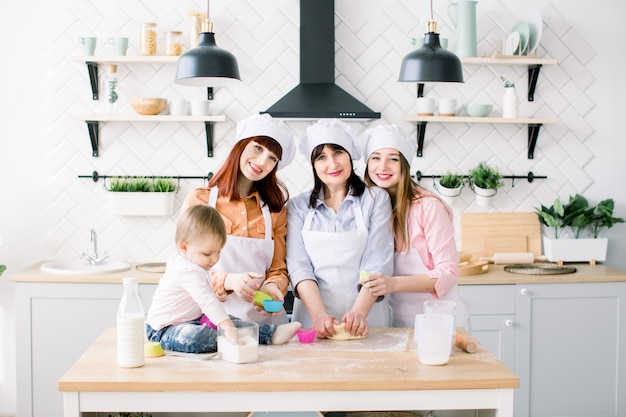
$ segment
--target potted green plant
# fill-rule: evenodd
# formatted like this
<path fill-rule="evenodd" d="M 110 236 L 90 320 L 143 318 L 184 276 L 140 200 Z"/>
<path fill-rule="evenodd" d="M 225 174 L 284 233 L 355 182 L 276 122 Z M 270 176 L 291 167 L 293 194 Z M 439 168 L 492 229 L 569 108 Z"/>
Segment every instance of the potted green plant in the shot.
<path fill-rule="evenodd" d="M 113 205 L 114 212 L 118 215 L 137 216 L 167 216 L 172 214 L 174 210 L 175 195 L 178 188 L 176 183 L 169 177 L 159 177 L 152 179 L 144 177 L 114 177 L 107 190 Z"/>
<path fill-rule="evenodd" d="M 492 203 L 492 198 L 496 193 L 498 188 L 502 187 L 504 184 L 502 180 L 503 178 L 498 169 L 487 164 L 487 163 L 483 161 L 468 171 L 469 183 L 475 194 L 477 204 L 481 207 L 489 207 Z"/>
<path fill-rule="evenodd" d="M 465 177 L 458 173 L 454 173 L 449 171 L 442 175 L 439 179 L 437 183 L 435 183 L 435 187 L 444 200 L 450 205 L 454 205 L 455 200 L 461 193 L 465 183 Z"/>
<path fill-rule="evenodd" d="M 551 206 L 547 207 L 543 205 L 535 209 L 539 217 L 540 223 L 547 229 L 551 231 L 551 236 L 543 236 L 544 252 L 548 260 L 570 262 L 591 261 L 605 261 L 608 245 L 608 238 L 599 237 L 600 232 L 605 228 L 611 228 L 614 224 L 623 223 L 625 219 L 613 217 L 614 199 L 603 200 L 596 206 L 591 206 L 586 198 L 580 195 L 570 196 L 566 204 L 557 197 Z"/>

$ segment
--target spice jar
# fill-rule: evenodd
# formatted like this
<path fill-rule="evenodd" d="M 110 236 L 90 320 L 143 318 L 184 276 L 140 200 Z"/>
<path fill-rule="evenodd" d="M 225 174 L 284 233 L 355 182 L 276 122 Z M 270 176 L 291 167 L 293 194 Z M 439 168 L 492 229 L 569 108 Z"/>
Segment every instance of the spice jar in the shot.
<path fill-rule="evenodd" d="M 178 31 L 171 31 L 169 32 L 165 32 L 165 55 L 170 56 L 178 56 L 182 54 L 182 32 Z"/>
<path fill-rule="evenodd" d="M 156 55 L 157 47 L 157 40 L 156 23 L 141 23 L 140 44 L 140 54 L 142 55 L 151 56 Z"/>
<path fill-rule="evenodd" d="M 118 79 L 117 76 L 117 64 L 107 64 L 105 67 L 105 80 L 104 82 L 107 100 L 107 111 L 109 114 L 113 114 L 117 112 L 117 107 L 116 103 L 119 98 L 117 90 Z"/>

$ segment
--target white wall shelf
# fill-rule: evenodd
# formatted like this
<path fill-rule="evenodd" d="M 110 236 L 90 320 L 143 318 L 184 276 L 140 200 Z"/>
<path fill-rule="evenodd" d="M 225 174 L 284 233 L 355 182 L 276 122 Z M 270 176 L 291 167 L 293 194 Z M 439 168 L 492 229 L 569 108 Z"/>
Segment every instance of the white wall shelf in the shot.
<path fill-rule="evenodd" d="M 205 126 L 207 150 L 207 156 L 212 158 L 213 154 L 214 123 L 223 122 L 227 119 L 222 115 L 194 116 L 181 116 L 159 115 L 146 116 L 140 115 L 126 114 L 128 115 L 72 115 L 74 119 L 86 122 L 92 148 L 92 157 L 99 157 L 99 126 L 100 122 L 204 122 Z"/>
<path fill-rule="evenodd" d="M 544 124 L 555 124 L 558 120 L 546 118 L 513 118 L 491 117 L 463 117 L 419 116 L 408 116 L 405 120 L 411 122 L 416 122 L 417 126 L 417 157 L 423 157 L 423 146 L 427 122 L 446 123 L 472 123 L 495 124 L 524 124 L 528 125 L 528 159 L 533 159 L 536 145 L 540 128 Z"/>

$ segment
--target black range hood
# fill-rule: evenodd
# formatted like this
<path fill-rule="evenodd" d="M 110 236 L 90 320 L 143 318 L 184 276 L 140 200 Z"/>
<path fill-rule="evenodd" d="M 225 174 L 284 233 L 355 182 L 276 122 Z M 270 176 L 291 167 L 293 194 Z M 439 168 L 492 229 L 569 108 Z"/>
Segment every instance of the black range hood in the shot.
<path fill-rule="evenodd" d="M 269 108 L 261 113 L 267 113 L 276 118 L 318 119 L 323 118 L 356 119 L 379 119 L 381 114 L 372 110 L 341 88 L 335 84 L 335 53 L 334 0 L 300 0 L 300 83 L 282 98 Z"/>

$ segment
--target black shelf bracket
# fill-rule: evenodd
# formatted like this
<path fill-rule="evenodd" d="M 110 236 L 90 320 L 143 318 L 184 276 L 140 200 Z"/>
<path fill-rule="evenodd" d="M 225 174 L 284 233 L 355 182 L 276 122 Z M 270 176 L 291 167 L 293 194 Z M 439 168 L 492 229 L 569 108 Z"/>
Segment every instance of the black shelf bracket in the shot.
<path fill-rule="evenodd" d="M 212 122 L 205 122 L 206 145 L 207 147 L 207 157 L 213 157 L 213 149 L 214 127 L 214 123 Z"/>
<path fill-rule="evenodd" d="M 89 134 L 90 141 L 92 149 L 92 157 L 99 157 L 99 121 L 91 121 L 87 120 L 86 122 Z"/>
<path fill-rule="evenodd" d="M 528 124 L 528 159 L 534 159 L 534 153 L 537 142 L 539 131 L 542 124 Z"/>
<path fill-rule="evenodd" d="M 99 100 L 98 74 L 98 64 L 95 62 L 87 61 L 86 63 L 91 86 L 92 94 L 92 100 Z"/>
<path fill-rule="evenodd" d="M 99 122 L 87 120 L 86 122 L 89 134 L 90 141 L 92 149 L 92 157 L 99 157 Z M 206 141 L 207 149 L 207 157 L 213 157 L 213 150 L 214 128 L 214 122 L 206 121 L 205 122 Z"/>
<path fill-rule="evenodd" d="M 534 154 L 540 129 L 540 127 L 544 124 L 528 124 L 528 159 L 534 159 Z M 416 122 L 417 128 L 417 148 L 416 157 L 423 157 L 423 152 L 424 140 L 427 122 L 421 121 Z"/>
<path fill-rule="evenodd" d="M 423 156 L 423 152 L 424 140 L 427 122 L 417 122 L 417 151 L 416 155 L 417 157 L 421 157 Z"/>
<path fill-rule="evenodd" d="M 540 71 L 542 64 L 536 64 L 530 65 L 528 67 L 529 72 L 528 77 L 528 101 L 534 101 L 534 95 Z"/>

